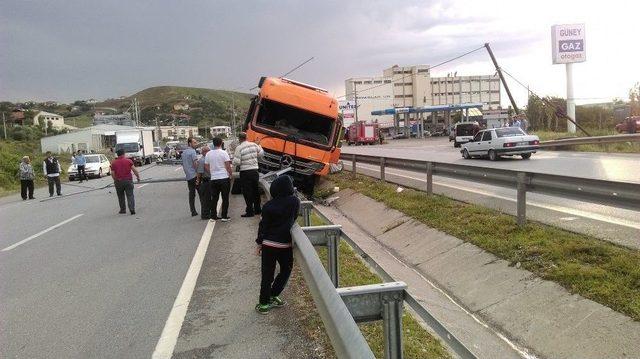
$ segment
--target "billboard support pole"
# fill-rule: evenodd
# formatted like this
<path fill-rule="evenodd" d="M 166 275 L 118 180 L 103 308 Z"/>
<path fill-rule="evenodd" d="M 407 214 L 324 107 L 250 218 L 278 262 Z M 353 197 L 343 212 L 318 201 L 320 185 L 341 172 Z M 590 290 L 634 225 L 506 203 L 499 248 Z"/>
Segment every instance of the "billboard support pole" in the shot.
<path fill-rule="evenodd" d="M 567 120 L 567 131 L 570 133 L 576 133 L 576 126 L 575 107 L 575 103 L 573 91 L 573 84 L 572 63 L 566 63 L 566 75 L 567 97 L 566 103 L 567 111 L 567 115 L 570 119 Z"/>

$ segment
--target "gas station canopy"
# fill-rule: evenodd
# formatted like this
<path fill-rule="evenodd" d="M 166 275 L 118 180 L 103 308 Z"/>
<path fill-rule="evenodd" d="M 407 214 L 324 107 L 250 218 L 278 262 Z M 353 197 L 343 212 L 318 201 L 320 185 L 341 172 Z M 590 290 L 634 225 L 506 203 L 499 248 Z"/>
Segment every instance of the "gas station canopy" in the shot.
<path fill-rule="evenodd" d="M 410 113 L 427 113 L 441 111 L 452 111 L 483 107 L 483 103 L 461 103 L 463 104 L 440 105 L 417 107 L 405 107 L 391 108 L 389 109 L 372 111 L 371 115 L 377 116 L 382 115 L 392 115 Z"/>

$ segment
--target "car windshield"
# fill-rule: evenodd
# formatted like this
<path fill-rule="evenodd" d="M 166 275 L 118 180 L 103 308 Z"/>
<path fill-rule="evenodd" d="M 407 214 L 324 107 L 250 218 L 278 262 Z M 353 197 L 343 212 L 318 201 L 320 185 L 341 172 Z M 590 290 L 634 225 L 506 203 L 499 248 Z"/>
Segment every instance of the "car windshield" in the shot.
<path fill-rule="evenodd" d="M 526 135 L 520 128 L 514 127 L 511 127 L 507 128 L 500 128 L 495 130 L 497 135 L 497 137 L 505 137 L 522 136 Z"/>
<path fill-rule="evenodd" d="M 139 144 L 137 143 L 119 143 L 121 144 L 116 144 L 115 148 L 117 152 L 117 150 L 122 149 L 126 152 L 128 153 L 131 152 L 135 152 L 139 151 Z"/>
<path fill-rule="evenodd" d="M 469 124 L 459 124 L 455 127 L 456 135 L 459 136 L 474 136 L 474 132 L 475 124 Z"/>
<path fill-rule="evenodd" d="M 333 128 L 335 122 L 331 118 L 264 99 L 258 114 L 257 124 L 266 127 L 271 128 L 277 131 L 301 140 L 317 143 L 328 146 Z"/>

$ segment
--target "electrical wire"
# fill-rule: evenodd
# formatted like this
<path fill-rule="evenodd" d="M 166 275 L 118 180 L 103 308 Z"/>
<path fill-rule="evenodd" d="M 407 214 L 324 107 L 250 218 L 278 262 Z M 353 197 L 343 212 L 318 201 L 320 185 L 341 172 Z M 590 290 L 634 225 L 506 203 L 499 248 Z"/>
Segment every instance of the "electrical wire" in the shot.
<path fill-rule="evenodd" d="M 429 67 L 428 69 L 430 70 L 437 67 L 441 66 L 456 60 L 485 48 L 484 45 L 475 49 L 462 54 Z M 414 74 L 411 73 L 400 78 L 392 81 L 369 87 L 362 90 L 358 90 L 357 93 L 361 93 L 369 90 L 388 85 L 395 83 L 408 77 L 410 77 Z M 337 97 L 337 99 L 343 98 L 347 96 L 346 94 L 341 96 Z"/>

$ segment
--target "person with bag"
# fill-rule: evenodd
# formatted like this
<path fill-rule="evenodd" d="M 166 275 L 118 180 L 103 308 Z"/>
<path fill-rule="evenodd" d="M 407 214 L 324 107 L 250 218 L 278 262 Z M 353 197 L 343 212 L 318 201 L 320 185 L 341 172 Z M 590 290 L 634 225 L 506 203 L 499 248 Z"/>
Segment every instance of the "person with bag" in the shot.
<path fill-rule="evenodd" d="M 35 174 L 29 156 L 24 156 L 19 166 L 19 175 L 21 183 L 21 196 L 23 200 L 34 199 L 33 192 L 34 194 L 34 184 Z"/>
<path fill-rule="evenodd" d="M 286 175 L 275 178 L 270 187 L 271 200 L 264 204 L 262 211 L 262 217 L 258 227 L 256 255 L 261 255 L 261 281 L 259 302 L 254 309 L 261 314 L 268 314 L 271 309 L 284 306 L 285 302 L 279 296 L 284 289 L 291 274 L 293 266 L 293 255 L 292 238 L 290 232 L 291 228 L 295 222 L 299 212 L 300 202 L 295 193 L 292 179 Z M 276 262 L 279 266 L 280 271 L 274 280 Z"/>

